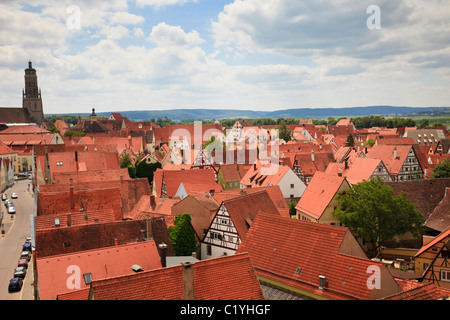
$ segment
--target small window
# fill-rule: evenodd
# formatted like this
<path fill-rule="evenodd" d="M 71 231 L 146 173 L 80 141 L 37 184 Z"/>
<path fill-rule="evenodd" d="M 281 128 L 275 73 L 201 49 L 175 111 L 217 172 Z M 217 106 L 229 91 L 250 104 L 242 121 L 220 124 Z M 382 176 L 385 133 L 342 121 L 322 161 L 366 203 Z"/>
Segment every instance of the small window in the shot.
<path fill-rule="evenodd" d="M 293 189 L 294 188 L 294 184 L 290 184 L 290 188 Z"/>
<path fill-rule="evenodd" d="M 440 275 L 441 277 L 441 281 L 450 282 L 450 270 L 441 270 Z"/>
<path fill-rule="evenodd" d="M 60 218 L 54 218 L 54 225 L 55 227 L 59 227 L 60 225 Z"/>

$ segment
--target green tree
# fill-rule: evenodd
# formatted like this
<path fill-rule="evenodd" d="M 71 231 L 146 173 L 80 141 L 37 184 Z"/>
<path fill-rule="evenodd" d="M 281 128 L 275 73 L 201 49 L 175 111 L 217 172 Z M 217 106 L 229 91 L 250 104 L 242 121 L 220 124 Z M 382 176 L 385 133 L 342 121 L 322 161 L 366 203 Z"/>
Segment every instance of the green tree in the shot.
<path fill-rule="evenodd" d="M 364 142 L 363 146 L 365 146 L 369 145 L 371 148 L 374 144 L 375 146 L 376 141 L 374 139 L 370 138 L 369 138 Z"/>
<path fill-rule="evenodd" d="M 406 197 L 405 192 L 395 196 L 392 188 L 388 186 L 378 177 L 368 181 L 364 181 L 355 185 L 345 194 L 338 196 L 340 206 L 332 214 L 357 237 L 361 237 L 368 245 L 368 257 L 376 257 L 383 242 L 390 240 L 395 236 L 409 232 L 416 237 L 420 237 L 424 221 L 424 217 Z"/>
<path fill-rule="evenodd" d="M 349 133 L 346 140 L 345 146 L 348 147 L 353 147 L 354 145 L 354 140 L 353 136 Z"/>
<path fill-rule="evenodd" d="M 279 138 L 284 140 L 287 142 L 291 140 L 292 140 L 293 133 L 292 132 L 287 126 L 284 120 L 283 120 L 278 127 L 279 133 Z"/>
<path fill-rule="evenodd" d="M 421 129 L 425 127 L 429 126 L 429 120 L 427 119 L 423 119 L 419 121 L 419 126 L 418 124 L 419 129 Z"/>
<path fill-rule="evenodd" d="M 292 201 L 290 201 L 288 205 L 289 209 L 289 212 L 291 217 L 296 216 L 296 210 L 295 208 L 298 202 Z"/>
<path fill-rule="evenodd" d="M 82 131 L 76 130 L 67 130 L 64 135 L 66 137 L 81 137 L 86 135 L 86 133 Z"/>
<path fill-rule="evenodd" d="M 438 164 L 433 168 L 433 178 L 450 178 L 450 158 L 446 158 L 445 160 Z"/>
<path fill-rule="evenodd" d="M 131 158 L 129 154 L 125 152 L 121 155 L 119 160 L 120 164 L 120 168 L 126 168 L 130 165 L 132 165 Z"/>
<path fill-rule="evenodd" d="M 147 163 L 145 160 L 140 162 L 135 165 L 136 170 L 135 174 L 137 178 L 147 178 L 150 184 L 153 182 L 153 176 L 155 171 L 159 168 L 161 168 L 161 163 L 157 162 L 153 163 Z"/>
<path fill-rule="evenodd" d="M 189 213 L 184 213 L 177 216 L 174 221 L 174 226 L 170 226 L 168 229 L 169 234 L 176 256 L 189 256 L 196 251 L 196 244 L 195 233 L 193 228 L 191 224 L 191 217 Z"/>

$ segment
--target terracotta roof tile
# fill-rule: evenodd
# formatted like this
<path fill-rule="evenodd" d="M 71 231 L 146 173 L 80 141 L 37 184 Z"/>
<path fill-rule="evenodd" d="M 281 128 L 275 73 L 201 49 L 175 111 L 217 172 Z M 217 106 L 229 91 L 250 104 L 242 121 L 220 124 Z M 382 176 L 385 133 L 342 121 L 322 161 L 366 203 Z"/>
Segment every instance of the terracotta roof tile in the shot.
<path fill-rule="evenodd" d="M 324 172 L 317 171 L 314 175 L 296 206 L 296 209 L 309 215 L 317 219 L 319 219 L 343 183 L 348 183 L 345 178 L 324 173 Z"/>
<path fill-rule="evenodd" d="M 193 266 L 194 276 L 194 300 L 264 300 L 263 294 L 249 257 L 246 253 L 242 254 L 204 260 L 195 262 Z M 95 300 L 183 300 L 183 281 L 182 266 L 179 265 L 136 274 L 97 281 L 93 280 L 91 292 Z"/>
<path fill-rule="evenodd" d="M 450 295 L 450 289 L 439 287 L 432 283 L 422 284 L 424 283 L 418 283 L 414 281 L 402 280 L 397 280 L 401 285 L 403 289 L 400 293 L 384 298 L 382 300 L 437 300 L 441 299 Z"/>
<path fill-rule="evenodd" d="M 348 239 L 350 232 L 347 228 L 327 225 L 265 214 L 259 214 L 236 253 L 248 252 L 251 258 L 258 276 L 327 298 L 339 300 L 370 299 L 372 292 L 366 285 L 368 267 L 374 265 L 382 268 L 382 264 L 360 256 L 353 256 L 342 252 L 342 244 L 344 239 Z M 319 289 L 319 275 L 325 276 L 327 283 L 324 290 Z M 391 282 L 396 290 L 400 290 L 392 277 Z"/>
<path fill-rule="evenodd" d="M 151 270 L 161 268 L 161 261 L 154 241 L 145 241 L 147 242 L 134 243 L 111 247 L 78 252 L 74 253 L 36 259 L 37 270 L 37 274 L 39 281 L 39 291 L 41 300 L 54 300 L 58 294 L 70 292 L 74 289 L 83 289 L 88 287 L 83 280 L 83 274 L 91 273 L 94 280 L 130 274 L 134 273 L 131 267 L 136 263 L 145 270 Z M 69 288 L 67 284 L 74 285 L 74 288 Z"/>
<path fill-rule="evenodd" d="M 105 223 L 100 223 L 76 226 L 69 228 L 61 228 L 50 230 L 36 230 L 36 248 L 37 256 L 44 257 L 95 249 L 130 243 L 142 242 L 147 229 L 147 220 L 130 220 Z M 160 218 L 154 218 L 148 221 L 151 225 L 153 240 L 158 244 L 165 242 L 168 246 L 167 255 L 175 255 L 168 232 L 166 222 Z"/>
<path fill-rule="evenodd" d="M 216 184 L 215 175 L 213 169 L 201 169 L 179 170 L 167 170 L 157 169 L 154 174 L 154 181 L 153 185 L 156 191 L 156 195 L 161 198 L 162 185 L 163 177 L 164 180 L 166 191 L 168 197 L 174 197 L 181 183 L 185 181 L 189 182 L 194 181 L 200 184 Z"/>

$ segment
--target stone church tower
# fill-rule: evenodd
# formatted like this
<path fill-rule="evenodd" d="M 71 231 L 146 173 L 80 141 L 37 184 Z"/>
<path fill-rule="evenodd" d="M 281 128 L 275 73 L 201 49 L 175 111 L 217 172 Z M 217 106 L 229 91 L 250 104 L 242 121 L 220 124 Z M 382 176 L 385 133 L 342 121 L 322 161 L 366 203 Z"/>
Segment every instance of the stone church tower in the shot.
<path fill-rule="evenodd" d="M 26 109 L 28 113 L 30 121 L 35 123 L 40 126 L 44 121 L 43 105 L 42 103 L 41 92 L 38 86 L 36 71 L 32 66 L 32 62 L 29 62 L 29 65 L 27 69 L 25 69 L 25 88 L 23 91 L 23 109 Z"/>

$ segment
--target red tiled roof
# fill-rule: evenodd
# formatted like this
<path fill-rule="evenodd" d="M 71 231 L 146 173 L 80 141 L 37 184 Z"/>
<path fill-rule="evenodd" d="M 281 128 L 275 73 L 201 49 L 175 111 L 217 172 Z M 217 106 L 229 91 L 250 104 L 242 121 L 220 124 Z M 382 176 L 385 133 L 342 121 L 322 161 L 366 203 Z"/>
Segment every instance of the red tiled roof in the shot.
<path fill-rule="evenodd" d="M 154 173 L 154 183 L 153 185 L 156 191 L 156 196 L 161 197 L 162 186 L 163 176 L 166 189 L 167 197 L 174 197 L 181 183 L 187 181 L 194 181 L 200 184 L 214 184 L 216 183 L 214 171 L 213 169 L 201 169 L 179 170 L 167 170 L 157 169 Z"/>
<path fill-rule="evenodd" d="M 391 175 L 397 175 L 400 171 L 412 147 L 411 145 L 374 145 L 368 152 L 366 155 L 369 158 L 382 160 Z M 395 149 L 397 155 L 394 159 L 395 154 Z"/>
<path fill-rule="evenodd" d="M 16 153 L 16 151 L 15 151 L 3 142 L 0 139 L 0 155 L 2 155 Z M 1 135 L 0 137 L 1 139 Z"/>
<path fill-rule="evenodd" d="M 144 241 L 146 242 L 135 243 L 99 249 L 78 252 L 50 257 L 42 258 L 37 257 L 36 261 L 39 284 L 40 300 L 54 300 L 58 294 L 70 292 L 74 289 L 83 289 L 87 287 L 83 278 L 83 274 L 91 273 L 94 280 L 102 279 L 135 273 L 131 267 L 135 264 L 139 265 L 145 270 L 151 270 L 161 268 L 161 261 L 154 241 Z M 74 288 L 69 288 L 68 285 L 74 285 Z"/>
<path fill-rule="evenodd" d="M 364 180 L 368 181 L 382 160 L 377 159 L 363 158 L 355 158 L 353 162 L 347 172 L 343 174 L 346 178 L 348 182 L 349 182 L 353 185 L 361 182 Z"/>
<path fill-rule="evenodd" d="M 258 214 L 262 213 L 266 213 L 280 216 L 280 213 L 265 190 L 264 191 L 252 193 L 235 198 L 224 200 L 222 203 L 226 208 L 229 215 L 241 239 L 244 239 L 249 228 L 249 223 L 251 224 Z"/>
<path fill-rule="evenodd" d="M 114 220 L 122 220 L 122 211 L 120 189 L 117 188 L 102 189 L 78 190 L 73 192 L 73 209 L 72 206 L 71 199 L 69 190 L 61 192 L 38 192 L 38 201 L 37 214 L 38 216 L 43 215 L 64 215 L 67 213 L 78 213 L 81 211 L 92 211 L 113 210 L 114 214 Z"/>
<path fill-rule="evenodd" d="M 233 164 L 223 164 L 225 165 L 220 165 L 219 169 L 222 173 L 224 180 L 228 182 L 229 181 L 240 181 L 245 174 L 247 170 L 251 167 L 251 165 Z"/>
<path fill-rule="evenodd" d="M 169 199 L 167 198 L 154 197 L 155 204 L 152 207 L 150 199 L 153 196 L 149 195 L 143 195 L 138 202 L 130 212 L 124 218 L 136 220 L 143 219 L 147 217 L 154 216 L 154 214 L 167 216 L 171 216 L 171 207 L 176 203 L 182 199 L 178 198 L 179 197 Z"/>
<path fill-rule="evenodd" d="M 338 191 L 342 184 L 347 182 L 345 178 L 324 173 L 317 170 L 295 208 L 300 211 L 309 215 L 316 219 L 320 218 L 324 211 Z"/>
<path fill-rule="evenodd" d="M 174 255 L 172 244 L 168 233 L 166 221 L 160 218 L 153 218 L 149 220 L 130 220 L 74 226 L 70 228 L 61 228 L 50 230 L 36 230 L 36 250 L 37 254 L 40 258 L 51 256 L 77 252 L 108 247 L 130 243 L 142 242 L 149 223 L 151 224 L 151 231 L 154 241 L 158 244 L 165 242 L 168 246 L 167 251 L 168 256 Z"/>
<path fill-rule="evenodd" d="M 265 214 L 259 214 L 236 253 L 248 252 L 251 258 L 258 276 L 330 299 L 339 300 L 370 299 L 373 291 L 367 287 L 368 274 L 367 270 L 369 266 L 377 266 L 382 268 L 383 264 L 365 258 L 355 239 L 353 243 L 360 249 L 360 256 L 353 256 L 343 252 L 342 250 L 354 250 L 342 245 L 345 239 L 349 240 L 352 236 L 348 228 L 327 225 Z M 394 292 L 400 290 L 392 277 L 382 284 L 393 288 Z M 319 276 L 326 276 L 326 287 L 322 290 L 318 289 L 319 285 Z"/>
<path fill-rule="evenodd" d="M 43 129 L 38 126 L 34 125 L 21 125 L 17 126 L 12 126 L 4 130 L 0 131 L 0 137 L 5 134 L 23 134 L 44 133 L 42 134 L 50 133 L 50 131 Z"/>
<path fill-rule="evenodd" d="M 193 266 L 194 280 L 194 300 L 263 300 L 264 297 L 249 257 L 246 253 L 242 254 L 209 259 L 195 262 Z M 182 265 L 170 267 L 119 277 L 97 281 L 93 280 L 91 292 L 95 300 L 183 300 L 183 282 Z"/>
<path fill-rule="evenodd" d="M 83 212 L 76 212 L 68 213 L 62 212 L 54 214 L 48 214 L 35 217 L 35 229 L 40 230 L 60 228 L 91 224 L 104 223 L 116 221 L 121 221 L 122 219 L 121 214 L 118 218 L 114 212 L 113 208 L 107 208 L 102 210 L 90 210 Z M 55 218 L 59 223 L 59 225 L 56 225 Z M 118 208 L 120 212 L 120 208 Z"/>
<path fill-rule="evenodd" d="M 240 182 L 241 184 L 249 187 L 252 186 L 260 187 L 274 186 L 278 185 L 288 171 L 293 169 L 288 167 L 270 163 L 264 164 L 258 161 L 258 163 L 250 167 L 246 173 L 243 177 Z"/>
<path fill-rule="evenodd" d="M 431 213 L 441 201 L 444 197 L 446 188 L 450 188 L 450 178 L 443 178 L 439 179 L 424 179 L 407 181 L 385 182 L 385 184 L 393 188 L 395 196 L 404 191 L 408 200 L 418 205 L 416 208 L 424 215 L 425 219 L 427 219 Z"/>
<path fill-rule="evenodd" d="M 445 194 L 443 199 L 431 213 L 425 223 L 425 226 L 441 232 L 445 231 L 446 229 L 450 227 L 450 187 L 445 188 Z"/>
<path fill-rule="evenodd" d="M 275 206 L 279 212 L 280 216 L 289 217 L 289 208 L 279 186 L 271 186 L 269 187 L 258 187 L 242 189 L 230 189 L 219 192 L 214 193 L 212 196 L 217 202 L 219 206 L 224 200 L 231 199 L 253 193 L 257 192 L 266 191 Z"/>
<path fill-rule="evenodd" d="M 439 287 L 432 283 L 422 284 L 424 283 L 418 283 L 414 281 L 401 280 L 397 280 L 403 289 L 400 293 L 384 298 L 382 300 L 437 300 L 441 299 L 450 295 L 450 289 Z"/>

